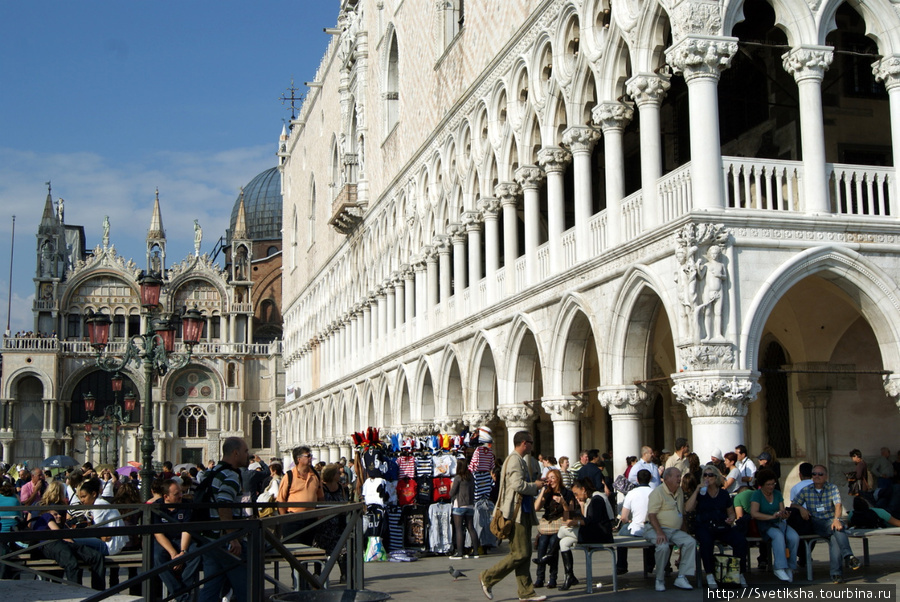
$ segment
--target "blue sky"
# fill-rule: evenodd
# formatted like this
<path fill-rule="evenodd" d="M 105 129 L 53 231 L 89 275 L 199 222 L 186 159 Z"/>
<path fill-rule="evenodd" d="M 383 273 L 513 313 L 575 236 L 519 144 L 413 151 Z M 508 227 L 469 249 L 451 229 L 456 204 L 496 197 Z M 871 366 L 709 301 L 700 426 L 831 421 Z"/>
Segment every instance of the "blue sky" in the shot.
<path fill-rule="evenodd" d="M 65 223 L 85 226 L 89 249 L 100 243 L 103 217 L 109 215 L 111 242 L 120 254 L 144 265 L 144 242 L 157 186 L 167 235 L 169 265 L 192 253 L 192 224 L 197 218 L 204 230 L 201 252 L 209 252 L 226 229 L 239 188 L 263 170 L 273 166 L 283 118 L 290 118 L 279 98 L 293 79 L 302 93 L 313 78 L 331 37 L 322 30 L 336 26 L 340 0 L 190 0 L 161 2 L 32 0 L 0 2 L 0 315 L 6 328 L 12 215 L 16 215 L 12 292 L 11 331 L 32 329 L 36 234 L 47 192 L 45 182 L 51 179 L 53 199 L 65 198 Z"/>

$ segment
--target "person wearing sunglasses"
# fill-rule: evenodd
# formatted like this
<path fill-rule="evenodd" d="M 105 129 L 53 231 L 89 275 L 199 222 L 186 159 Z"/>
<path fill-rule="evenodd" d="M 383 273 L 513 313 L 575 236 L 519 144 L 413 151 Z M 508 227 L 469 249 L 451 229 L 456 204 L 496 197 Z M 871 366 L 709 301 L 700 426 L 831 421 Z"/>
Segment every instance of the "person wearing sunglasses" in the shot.
<path fill-rule="evenodd" d="M 740 582 L 742 586 L 748 586 L 746 581 L 748 544 L 744 535 L 739 529 L 733 528 L 736 518 L 734 507 L 730 495 L 722 487 L 724 481 L 721 474 L 714 465 L 705 465 L 701 472 L 701 483 L 685 502 L 685 512 L 696 511 L 695 528 L 695 536 L 704 570 L 707 575 L 707 586 L 712 589 L 718 588 L 714 575 L 714 560 L 715 542 L 719 541 L 732 547 L 734 557 L 740 558 Z"/>
<path fill-rule="evenodd" d="M 809 520 L 816 534 L 829 540 L 830 556 L 830 574 L 834 583 L 843 583 L 843 561 L 848 563 L 851 569 L 856 570 L 860 567 L 860 561 L 853 555 L 844 526 L 840 519 L 842 515 L 842 506 L 840 493 L 836 485 L 828 481 L 828 469 L 821 465 L 815 465 L 811 473 L 813 484 L 806 487 L 792 500 L 791 507 L 799 512 L 803 520 Z"/>

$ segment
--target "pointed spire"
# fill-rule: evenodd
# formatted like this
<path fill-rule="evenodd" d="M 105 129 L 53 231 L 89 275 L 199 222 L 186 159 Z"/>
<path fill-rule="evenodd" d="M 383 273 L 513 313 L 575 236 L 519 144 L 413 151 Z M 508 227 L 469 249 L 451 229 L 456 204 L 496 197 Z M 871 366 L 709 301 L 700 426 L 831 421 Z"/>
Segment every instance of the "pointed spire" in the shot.
<path fill-rule="evenodd" d="M 232 239 L 248 239 L 247 232 L 244 201 L 244 191 L 242 186 L 240 192 L 240 202 L 234 231 L 232 235 Z"/>
<path fill-rule="evenodd" d="M 165 240 L 166 237 L 162 221 L 159 200 L 159 191 L 157 186 L 155 196 L 154 207 L 149 230 L 147 236 L 148 240 Z"/>
<path fill-rule="evenodd" d="M 39 228 L 39 234 L 55 234 L 58 224 L 57 216 L 52 198 L 50 183 L 47 181 L 48 191 L 42 216 Z"/>

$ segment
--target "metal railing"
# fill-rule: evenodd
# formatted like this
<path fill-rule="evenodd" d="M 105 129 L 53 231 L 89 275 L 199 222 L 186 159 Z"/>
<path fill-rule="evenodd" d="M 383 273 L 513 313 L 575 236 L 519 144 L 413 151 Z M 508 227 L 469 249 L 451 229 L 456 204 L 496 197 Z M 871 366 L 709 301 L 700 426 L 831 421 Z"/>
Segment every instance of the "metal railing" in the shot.
<path fill-rule="evenodd" d="M 285 562 L 311 590 L 327 587 L 329 576 L 346 545 L 347 590 L 364 590 L 363 554 L 364 544 L 362 521 L 366 506 L 361 503 L 288 503 L 222 504 L 166 504 L 166 508 L 232 508 L 252 512 L 254 516 L 232 520 L 181 523 L 152 521 L 154 516 L 164 516 L 158 504 L 117 504 L 98 506 L 79 506 L 78 511 L 94 508 L 119 510 L 123 519 L 140 515 L 139 524 L 120 527 L 98 525 L 86 528 L 37 531 L 23 530 L 0 534 L 0 544 L 11 549 L 0 557 L 0 565 L 54 582 L 76 585 L 47 571 L 46 561 L 36 566 L 32 560 L 41 558 L 40 549 L 52 541 L 62 539 L 141 535 L 141 565 L 138 575 L 85 598 L 86 602 L 99 601 L 141 585 L 144 600 L 169 600 L 201 587 L 212 579 L 235 570 L 246 571 L 247 600 L 263 600 L 267 581 L 278 593 L 293 591 L 293 586 L 280 582 L 278 565 Z M 233 558 L 234 563 L 215 574 L 205 574 L 196 582 L 162 598 L 151 590 L 154 580 L 164 573 L 195 558 L 215 554 L 219 558 Z M 154 534 L 172 535 L 182 534 L 186 529 L 198 545 L 177 558 L 161 564 L 153 564 Z M 310 547 L 292 545 L 327 521 L 338 516 L 346 516 L 346 525 L 331 552 Z M 72 506 L 3 507 L 4 510 L 42 512 L 54 510 L 64 514 Z M 265 508 L 305 508 L 309 510 L 262 518 L 258 517 L 258 510 Z M 239 558 L 230 554 L 227 547 L 232 540 L 242 540 L 246 554 Z M 321 564 L 321 575 L 314 575 L 306 568 L 309 561 Z M 279 533 L 288 527 L 294 532 L 284 539 Z M 266 564 L 274 564 L 274 575 L 266 574 Z M 27 546 L 19 549 L 17 541 Z"/>

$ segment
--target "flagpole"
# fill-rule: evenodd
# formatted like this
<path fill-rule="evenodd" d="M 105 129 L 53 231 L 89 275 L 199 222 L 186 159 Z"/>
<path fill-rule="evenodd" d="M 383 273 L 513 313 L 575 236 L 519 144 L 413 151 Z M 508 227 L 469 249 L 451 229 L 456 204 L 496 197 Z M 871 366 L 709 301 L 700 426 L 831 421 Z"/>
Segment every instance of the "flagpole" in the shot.
<path fill-rule="evenodd" d="M 11 303 L 13 268 L 14 239 L 15 231 L 15 214 L 12 218 L 11 245 L 9 279 L 8 304 L 6 332 L 5 330 L 6 337 L 10 337 Z"/>

